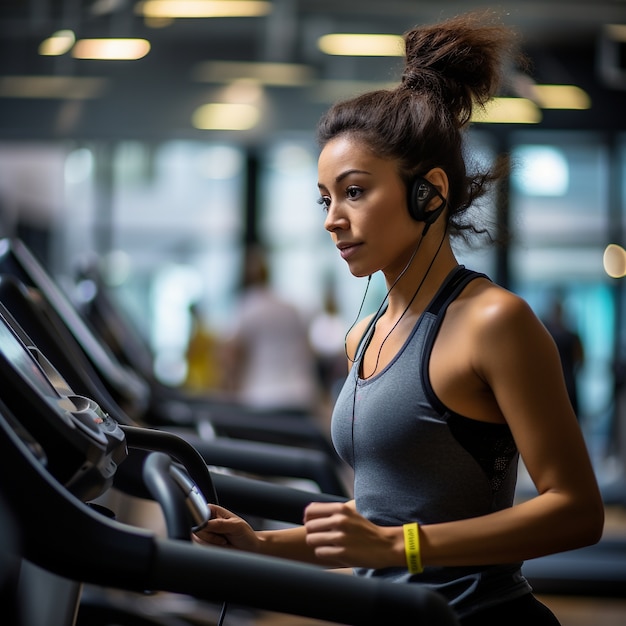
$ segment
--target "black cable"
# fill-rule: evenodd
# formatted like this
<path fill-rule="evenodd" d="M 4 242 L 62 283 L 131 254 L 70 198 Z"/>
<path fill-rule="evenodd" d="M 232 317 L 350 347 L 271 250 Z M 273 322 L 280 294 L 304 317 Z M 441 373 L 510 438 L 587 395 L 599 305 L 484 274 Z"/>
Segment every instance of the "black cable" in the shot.
<path fill-rule="evenodd" d="M 445 240 L 446 231 L 444 229 L 444 234 L 432 259 L 425 273 L 417 287 L 411 299 L 399 318 L 384 338 L 379 349 L 373 371 L 370 376 L 373 376 L 377 369 L 382 349 L 388 338 L 409 309 L 415 299 L 431 270 Z M 355 383 L 353 392 L 351 433 L 352 445 L 352 467 L 354 468 L 356 463 L 354 441 L 354 428 L 356 405 L 356 398 L 359 380 L 359 372 L 355 372 Z M 416 249 L 409 262 L 396 281 L 392 284 L 378 310 L 374 315 L 371 322 L 366 331 L 366 335 L 376 323 L 382 308 L 388 297 L 391 290 L 397 283 L 400 277 L 405 273 L 415 257 L 423 237 L 418 244 Z M 364 338 L 362 350 L 360 355 L 356 354 L 353 363 L 360 361 L 359 367 L 362 367 L 362 361 L 369 346 L 373 335 L 373 330 L 368 337 Z M 365 379 L 365 372 L 363 371 L 360 376 Z"/>
<path fill-rule="evenodd" d="M 364 371 L 362 371 L 362 378 L 365 379 L 373 376 L 377 369 L 383 347 L 389 337 L 404 317 L 415 299 L 429 274 L 440 251 L 445 238 L 445 232 L 440 242 L 436 252 L 431 261 L 425 273 L 417 287 L 411 299 L 398 319 L 384 338 L 380 345 L 372 374 L 366 377 Z M 391 290 L 398 281 L 397 279 L 387 293 L 376 314 L 374 320 L 375 325 L 377 321 L 376 318 L 380 312 Z M 372 337 L 373 332 L 364 344 L 361 357 L 364 357 Z M 415 255 L 415 252 L 409 263 L 410 265 Z M 407 266 L 400 276 L 409 268 Z"/>
<path fill-rule="evenodd" d="M 359 320 L 365 301 L 369 288 L 372 276 L 371 273 L 368 277 L 368 279 L 365 291 L 357 314 L 355 319 L 346 332 L 344 339 L 344 352 L 347 358 L 350 363 L 354 363 L 357 358 L 353 359 L 349 356 L 347 348 L 347 338 L 350 332 Z"/>
<path fill-rule="evenodd" d="M 379 306 L 376 312 L 372 315 L 372 319 L 362 335 L 365 336 L 369 331 L 376 320 L 387 300 L 392 290 L 407 271 L 412 263 L 420 247 L 423 237 L 422 235 L 407 264 L 394 281 L 387 291 L 385 296 Z M 349 327 L 344 339 L 344 351 L 348 360 L 352 365 L 360 358 L 356 353 L 354 359 L 348 355 L 347 346 L 347 337 L 352 329 L 358 321 L 361 314 L 372 276 L 371 273 L 368 277 L 368 283 L 356 318 L 352 325 Z"/>

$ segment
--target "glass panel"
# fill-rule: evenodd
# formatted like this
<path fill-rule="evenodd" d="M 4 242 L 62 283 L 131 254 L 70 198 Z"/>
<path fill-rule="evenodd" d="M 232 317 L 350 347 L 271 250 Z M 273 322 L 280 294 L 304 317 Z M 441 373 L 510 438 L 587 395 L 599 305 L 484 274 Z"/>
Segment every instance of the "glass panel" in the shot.
<path fill-rule="evenodd" d="M 119 297 L 155 351 L 157 373 L 164 382 L 180 383 L 185 374 L 184 354 L 190 331 L 190 305 L 196 304 L 204 321 L 217 331 L 225 324 L 238 277 L 239 249 L 243 225 L 240 193 L 243 186 L 244 160 L 242 151 L 234 146 L 187 141 L 171 141 L 153 148 L 137 143 L 121 143 L 114 156 L 113 240 L 117 268 L 120 257 L 124 258 L 125 275 L 117 277 Z"/>
<path fill-rule="evenodd" d="M 305 312 L 315 311 L 319 307 L 322 283 L 327 265 L 332 262 L 334 250 L 328 234 L 323 228 L 324 214 L 317 202 L 317 150 L 310 138 L 277 140 L 263 155 L 261 174 L 261 209 L 259 217 L 259 227 L 261 239 L 269 248 L 271 279 L 275 289 Z"/>
<path fill-rule="evenodd" d="M 606 181 L 607 161 L 606 148 L 599 142 L 593 142 L 586 139 L 576 142 L 566 138 L 554 138 L 554 143 L 549 143 L 551 136 L 537 135 L 538 143 L 529 143 L 525 137 L 512 149 L 511 227 L 515 234 L 516 249 L 531 252 L 544 248 L 551 252 L 555 248 L 574 246 L 600 254 L 584 273 L 603 279 L 601 259 L 608 230 L 607 186 Z M 556 271 L 559 255 L 554 255 L 555 263 L 546 258 L 543 264 L 519 263 L 514 265 L 516 279 L 522 281 L 543 279 L 546 272 Z M 557 267 L 562 278 L 578 278 L 581 267 L 575 258 L 571 258 L 572 265 L 564 264 Z"/>
<path fill-rule="evenodd" d="M 541 318 L 546 320 L 550 303 L 557 297 L 561 300 L 568 326 L 580 336 L 584 349 L 585 359 L 576 377 L 579 390 L 579 419 L 594 455 L 600 453 L 609 435 L 610 411 L 613 388 L 613 346 L 615 334 L 615 308 L 612 288 L 603 268 L 603 254 L 607 241 L 609 224 L 606 145 L 592 135 L 577 133 L 551 135 L 531 133 L 517 136 L 512 152 L 511 221 L 514 243 L 510 251 L 513 287 L 526 299 Z"/>

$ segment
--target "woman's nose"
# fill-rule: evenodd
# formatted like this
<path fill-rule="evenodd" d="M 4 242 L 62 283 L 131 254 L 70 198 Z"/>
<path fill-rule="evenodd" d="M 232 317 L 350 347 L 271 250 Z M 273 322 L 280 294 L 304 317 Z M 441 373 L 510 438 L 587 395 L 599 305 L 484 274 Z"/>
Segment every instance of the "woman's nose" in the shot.
<path fill-rule="evenodd" d="M 345 228 L 346 220 L 337 207 L 335 203 L 331 203 L 328 207 L 326 217 L 324 223 L 324 227 L 327 231 L 332 232 L 341 228 Z"/>

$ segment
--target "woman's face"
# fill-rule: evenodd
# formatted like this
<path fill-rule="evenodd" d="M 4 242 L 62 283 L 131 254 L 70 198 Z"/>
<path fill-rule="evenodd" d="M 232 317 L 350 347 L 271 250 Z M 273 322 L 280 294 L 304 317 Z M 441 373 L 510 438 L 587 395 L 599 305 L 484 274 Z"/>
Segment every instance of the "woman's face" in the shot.
<path fill-rule="evenodd" d="M 407 190 L 394 161 L 380 158 L 373 154 L 364 143 L 348 136 L 338 136 L 323 147 L 318 163 L 318 184 L 321 196 L 320 200 L 327 212 L 325 226 L 354 276 L 366 276 L 380 270 L 393 274 L 402 270 L 420 238 L 421 229 L 418 223 L 410 217 L 407 207 Z"/>

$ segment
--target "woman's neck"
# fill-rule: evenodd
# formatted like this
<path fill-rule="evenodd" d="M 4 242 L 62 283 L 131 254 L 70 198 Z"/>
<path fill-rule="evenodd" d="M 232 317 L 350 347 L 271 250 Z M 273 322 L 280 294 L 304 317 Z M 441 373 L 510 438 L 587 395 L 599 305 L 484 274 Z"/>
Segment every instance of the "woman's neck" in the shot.
<path fill-rule="evenodd" d="M 437 240 L 434 246 L 430 246 L 419 251 L 404 274 L 399 278 L 394 278 L 395 283 L 386 276 L 388 295 L 388 304 L 386 314 L 392 318 L 398 317 L 408 310 L 419 313 L 427 306 L 449 274 L 458 264 L 447 237 L 440 244 Z"/>

